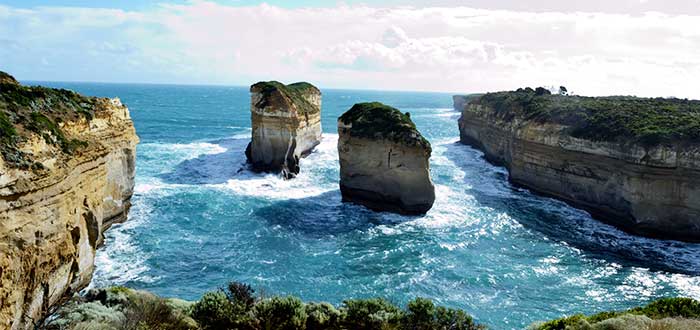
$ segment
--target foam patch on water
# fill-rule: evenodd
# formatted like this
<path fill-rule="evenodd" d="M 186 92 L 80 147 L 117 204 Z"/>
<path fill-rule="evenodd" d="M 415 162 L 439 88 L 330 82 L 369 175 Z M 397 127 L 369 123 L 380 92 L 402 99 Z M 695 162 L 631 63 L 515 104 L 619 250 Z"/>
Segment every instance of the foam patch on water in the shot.
<path fill-rule="evenodd" d="M 95 258 L 95 272 L 90 287 L 102 287 L 116 285 L 122 285 L 132 281 L 137 281 L 148 283 L 155 282 L 159 278 L 154 278 L 144 274 L 150 270 L 147 264 L 148 255 L 141 251 L 133 236 L 134 233 L 149 220 L 152 210 L 146 204 L 139 201 L 135 201 L 134 206 L 131 208 L 128 221 L 122 224 L 116 224 L 105 233 L 105 246 L 97 250 Z"/>
<path fill-rule="evenodd" d="M 337 180 L 329 180 L 327 171 L 337 171 L 338 164 L 337 141 L 339 135 L 324 133 L 321 142 L 310 155 L 300 161 L 301 170 L 298 176 L 292 180 L 284 180 L 277 174 L 262 174 L 252 172 L 246 169 L 240 172 L 224 184 L 212 185 L 212 187 L 240 195 L 260 197 L 271 199 L 299 199 L 317 196 L 332 190 L 337 190 Z"/>

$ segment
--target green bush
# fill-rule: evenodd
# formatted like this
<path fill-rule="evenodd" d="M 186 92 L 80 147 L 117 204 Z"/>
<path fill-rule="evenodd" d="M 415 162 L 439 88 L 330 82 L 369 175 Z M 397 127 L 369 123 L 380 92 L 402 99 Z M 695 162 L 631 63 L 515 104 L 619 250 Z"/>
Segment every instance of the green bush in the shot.
<path fill-rule="evenodd" d="M 700 302 L 689 298 L 662 298 L 642 307 L 638 307 L 622 311 L 615 311 L 603 312 L 588 316 L 579 314 L 569 317 L 552 320 L 532 327 L 538 330 L 556 330 L 579 329 L 588 329 L 587 326 L 591 326 L 595 329 L 605 329 L 621 323 L 628 325 L 641 319 L 630 316 L 643 316 L 653 320 L 658 320 L 668 318 L 677 318 L 700 319 Z M 614 319 L 614 321 L 605 321 Z"/>
<path fill-rule="evenodd" d="M 232 305 L 223 292 L 219 291 L 205 293 L 202 297 L 192 308 L 191 315 L 200 325 L 204 329 L 231 329 L 236 323 L 237 315 Z"/>
<path fill-rule="evenodd" d="M 341 322 L 344 316 L 341 312 L 332 305 L 324 302 L 320 303 L 312 303 L 314 302 L 306 304 L 306 312 L 307 316 L 306 327 L 307 330 L 334 330 L 341 329 Z"/>
<path fill-rule="evenodd" d="M 460 310 L 451 309 L 440 306 L 436 307 L 431 300 L 423 298 L 417 298 L 407 304 L 407 311 L 404 315 L 402 322 L 402 329 L 419 330 L 445 329 L 448 330 L 470 330 L 485 329 L 485 327 L 475 324 L 471 316 Z"/>
<path fill-rule="evenodd" d="M 402 312 L 398 307 L 387 301 L 381 298 L 373 298 L 371 299 L 363 299 L 347 300 L 343 302 L 343 310 L 345 314 L 344 326 L 349 329 L 368 330 L 380 329 L 384 330 L 389 329 L 399 329 L 400 321 L 402 317 Z"/>
<path fill-rule="evenodd" d="M 339 309 L 328 303 L 305 303 L 298 298 L 289 296 L 283 297 L 276 296 L 264 299 L 257 298 L 251 287 L 244 284 L 232 282 L 228 285 L 227 290 L 206 293 L 199 302 L 195 303 L 191 313 L 202 329 L 303 330 L 395 330 L 478 330 L 486 328 L 476 324 L 471 317 L 463 311 L 436 306 L 428 299 L 417 298 L 409 303 L 405 311 L 386 300 L 378 298 L 345 300 Z"/>
<path fill-rule="evenodd" d="M 254 308 L 254 313 L 259 325 L 259 329 L 270 330 L 303 330 L 305 327 L 307 316 L 304 304 L 299 298 L 288 296 L 286 297 L 274 297 L 257 302 Z"/>

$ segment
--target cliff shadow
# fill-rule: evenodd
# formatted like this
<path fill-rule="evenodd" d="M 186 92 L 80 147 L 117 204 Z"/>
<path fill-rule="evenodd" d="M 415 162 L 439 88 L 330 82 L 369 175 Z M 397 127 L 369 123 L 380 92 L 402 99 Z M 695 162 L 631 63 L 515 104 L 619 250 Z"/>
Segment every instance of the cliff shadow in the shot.
<path fill-rule="evenodd" d="M 253 215 L 263 219 L 273 226 L 278 226 L 310 236 L 316 237 L 343 234 L 358 230 L 362 230 L 381 225 L 395 225 L 416 218 L 412 216 L 406 216 L 385 212 L 376 212 L 354 203 L 342 202 L 340 190 L 332 190 L 318 195 L 304 198 L 277 201 L 268 206 L 257 209 Z"/>
<path fill-rule="evenodd" d="M 700 273 L 700 259 L 696 258 L 700 250 L 700 244 L 660 240 L 632 235 L 594 218 L 587 212 L 576 208 L 562 201 L 547 197 L 517 186 L 509 182 L 507 169 L 489 163 L 484 157 L 482 152 L 470 146 L 458 142 L 446 145 L 445 156 L 466 173 L 463 180 L 465 184 L 471 187 L 466 193 L 473 195 L 479 204 L 504 212 L 534 233 L 540 234 L 555 242 L 563 242 L 582 251 L 590 257 L 602 259 L 628 266 L 696 275 Z"/>
<path fill-rule="evenodd" d="M 233 178 L 242 179 L 252 178 L 248 165 L 246 161 L 245 150 L 246 146 L 250 142 L 250 138 L 227 138 L 218 140 L 207 142 L 218 146 L 226 150 L 219 153 L 202 154 L 194 158 L 185 160 L 175 166 L 172 171 L 158 175 L 164 182 L 174 184 L 222 184 Z"/>

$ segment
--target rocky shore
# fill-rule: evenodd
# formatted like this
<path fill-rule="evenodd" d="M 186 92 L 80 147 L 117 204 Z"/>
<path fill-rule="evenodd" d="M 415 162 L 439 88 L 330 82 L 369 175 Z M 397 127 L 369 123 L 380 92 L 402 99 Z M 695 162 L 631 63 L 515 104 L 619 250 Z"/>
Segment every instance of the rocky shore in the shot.
<path fill-rule="evenodd" d="M 364 205 L 375 210 L 396 212 L 406 214 L 425 214 L 432 206 L 435 199 L 435 190 L 430 176 L 429 161 L 432 149 L 429 142 L 421 135 L 410 118 L 410 114 L 404 114 L 394 108 L 375 102 L 356 104 L 338 119 L 338 149 L 340 161 L 340 189 L 344 200 Z"/>
<path fill-rule="evenodd" d="M 61 302 L 67 295 L 85 287 L 91 280 L 96 247 L 103 243 L 103 232 L 116 222 L 125 220 L 133 191 L 135 170 L 135 148 L 138 141 L 128 110 L 118 99 L 85 97 L 67 90 L 22 86 L 4 72 L 0 77 L 0 204 L 0 328 L 17 329 L 29 329 L 48 312 L 51 307 Z"/>
<path fill-rule="evenodd" d="M 303 82 L 287 85 L 274 81 L 257 83 L 251 86 L 251 105 L 252 139 L 246 150 L 246 156 L 255 171 L 281 173 L 283 177 L 288 179 L 296 176 L 300 171 L 299 160 L 307 155 L 321 142 L 321 93 L 319 89 L 308 83 Z"/>
<path fill-rule="evenodd" d="M 633 233 L 659 238 L 700 242 L 700 122 L 700 102 L 675 99 L 648 99 L 629 97 L 613 97 L 597 98 L 561 95 L 554 95 L 543 89 L 533 90 L 529 88 L 511 92 L 488 93 L 467 103 L 455 102 L 455 108 L 462 112 L 459 124 L 461 141 L 481 149 L 488 161 L 507 167 L 512 182 L 540 193 L 560 199 L 590 212 L 593 216 Z"/>

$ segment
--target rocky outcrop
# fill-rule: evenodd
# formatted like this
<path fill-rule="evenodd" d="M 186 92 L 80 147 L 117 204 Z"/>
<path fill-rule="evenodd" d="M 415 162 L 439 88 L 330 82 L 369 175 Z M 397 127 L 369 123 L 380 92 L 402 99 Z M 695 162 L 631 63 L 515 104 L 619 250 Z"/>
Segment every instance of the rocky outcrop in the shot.
<path fill-rule="evenodd" d="M 339 135 L 338 148 L 340 163 L 340 189 L 344 201 L 354 202 L 375 210 L 395 212 L 405 214 L 425 214 L 432 206 L 435 199 L 434 186 L 430 177 L 429 160 L 431 153 L 430 143 L 418 132 L 408 113 L 404 114 L 394 108 L 378 103 L 361 103 L 354 106 L 338 119 L 338 131 Z"/>
<path fill-rule="evenodd" d="M 486 159 L 507 168 L 512 182 L 543 194 L 557 198 L 588 211 L 595 217 L 633 233 L 660 238 L 693 241 L 700 241 L 700 140 L 695 134 L 700 134 L 693 127 L 700 102 L 683 100 L 645 99 L 621 97 L 593 98 L 552 95 L 545 91 L 528 89 L 515 92 L 490 93 L 463 106 L 459 125 L 461 141 L 481 149 Z"/>
<path fill-rule="evenodd" d="M 249 162 L 256 171 L 281 173 L 284 178 L 292 178 L 299 173 L 299 160 L 309 154 L 321 141 L 321 91 L 312 85 L 304 82 L 286 85 L 273 81 L 271 82 L 260 82 L 251 86 L 251 105 L 252 139 L 246 150 L 246 155 Z"/>
<path fill-rule="evenodd" d="M 34 328 L 34 324 L 53 306 L 60 302 L 70 293 L 80 290 L 90 282 L 94 266 L 95 249 L 103 242 L 103 232 L 113 223 L 125 220 L 134 186 L 135 148 L 138 141 L 128 110 L 118 99 L 108 99 L 84 97 L 70 91 L 0 83 L 0 223 L 0 329 L 23 329 Z"/>

